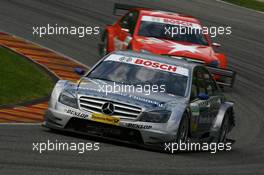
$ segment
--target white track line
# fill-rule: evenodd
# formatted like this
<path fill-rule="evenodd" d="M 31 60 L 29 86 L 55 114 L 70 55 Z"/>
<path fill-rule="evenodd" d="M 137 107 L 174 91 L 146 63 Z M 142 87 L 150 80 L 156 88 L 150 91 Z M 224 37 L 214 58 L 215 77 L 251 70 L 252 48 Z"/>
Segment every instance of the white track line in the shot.
<path fill-rule="evenodd" d="M 217 0 L 215 1 L 219 2 L 233 6 L 234 6 L 244 9 L 254 12 L 261 13 L 259 14 L 264 14 L 264 12 L 260 11 L 259 11 L 245 7 L 237 5 L 237 4 L 230 3 L 222 0 Z"/>

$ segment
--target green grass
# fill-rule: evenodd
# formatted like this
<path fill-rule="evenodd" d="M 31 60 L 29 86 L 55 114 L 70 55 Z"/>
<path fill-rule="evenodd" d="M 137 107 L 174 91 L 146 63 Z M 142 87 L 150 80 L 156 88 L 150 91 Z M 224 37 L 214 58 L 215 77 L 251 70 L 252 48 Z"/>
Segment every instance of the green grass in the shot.
<path fill-rule="evenodd" d="M 262 2 L 255 0 L 224 0 L 224 1 L 239 5 L 245 7 L 260 11 L 264 11 L 264 2 Z"/>
<path fill-rule="evenodd" d="M 0 47 L 0 105 L 9 104 L 15 104 L 20 103 L 39 98 L 44 97 L 50 94 L 52 90 L 54 84 L 50 76 L 46 74 L 46 72 L 42 70 L 36 65 L 23 57 L 5 48 Z"/>

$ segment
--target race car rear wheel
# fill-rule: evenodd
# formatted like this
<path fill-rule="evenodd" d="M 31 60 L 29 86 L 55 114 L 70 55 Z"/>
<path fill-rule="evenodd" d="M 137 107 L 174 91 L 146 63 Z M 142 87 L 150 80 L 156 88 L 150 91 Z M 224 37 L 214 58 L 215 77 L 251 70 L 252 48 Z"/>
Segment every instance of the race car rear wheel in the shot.
<path fill-rule="evenodd" d="M 229 130 L 230 121 L 229 123 L 229 117 L 228 113 L 226 113 L 221 126 L 218 137 L 218 143 L 224 143 L 226 142 L 226 138 Z"/>
<path fill-rule="evenodd" d="M 187 142 L 188 135 L 189 129 L 189 121 L 188 117 L 186 113 L 184 113 L 181 120 L 178 130 L 176 138 L 176 142 L 179 143 L 181 141 L 183 143 Z"/>

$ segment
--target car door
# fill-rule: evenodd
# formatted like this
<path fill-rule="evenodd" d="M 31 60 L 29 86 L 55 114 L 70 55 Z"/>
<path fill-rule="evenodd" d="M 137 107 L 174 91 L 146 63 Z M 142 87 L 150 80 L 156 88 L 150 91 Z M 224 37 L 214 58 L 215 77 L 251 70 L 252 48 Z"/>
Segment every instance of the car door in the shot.
<path fill-rule="evenodd" d="M 210 105 L 208 119 L 208 123 L 209 121 L 207 128 L 209 130 L 218 113 L 220 107 L 222 102 L 223 97 L 221 92 L 216 83 L 213 77 L 209 72 L 207 69 L 203 68 L 205 84 L 206 92 L 208 95 L 209 96 L 208 103 Z"/>
<path fill-rule="evenodd" d="M 207 92 L 206 82 L 205 79 L 205 75 L 206 71 L 201 67 L 197 67 L 194 71 L 191 90 L 190 107 L 192 115 L 192 132 L 200 134 L 206 133 L 210 124 L 210 115 L 211 107 L 210 98 Z"/>
<path fill-rule="evenodd" d="M 121 19 L 118 24 L 120 25 L 117 28 L 117 34 L 114 38 L 114 49 L 117 50 L 123 50 L 128 48 L 130 41 L 131 43 L 132 38 L 135 28 L 138 18 L 138 11 L 130 11 L 122 18 Z"/>

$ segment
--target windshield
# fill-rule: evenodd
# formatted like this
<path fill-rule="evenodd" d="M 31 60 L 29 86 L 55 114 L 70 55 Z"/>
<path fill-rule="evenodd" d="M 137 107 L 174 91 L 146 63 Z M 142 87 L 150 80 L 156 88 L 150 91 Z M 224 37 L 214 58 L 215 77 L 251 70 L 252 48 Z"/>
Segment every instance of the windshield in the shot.
<path fill-rule="evenodd" d="M 138 33 L 139 36 L 149 37 L 153 37 L 161 39 L 165 39 L 174 41 L 191 43 L 194 44 L 204 45 L 208 46 L 208 43 L 201 31 L 201 29 L 193 28 L 190 27 L 164 23 L 149 21 L 141 21 L 140 26 Z M 174 32 L 173 34 L 172 32 L 172 28 Z"/>
<path fill-rule="evenodd" d="M 154 68 L 150 68 L 143 66 L 122 62 L 118 62 L 106 59 L 106 60 L 99 64 L 92 72 L 87 75 L 88 78 L 99 79 L 119 83 L 133 85 L 137 86 L 138 85 L 154 85 L 163 86 L 165 90 L 164 93 L 166 93 L 180 96 L 184 96 L 186 90 L 188 77 L 184 75 L 179 74 L 161 70 Z M 160 66 L 165 67 L 164 64 Z"/>

